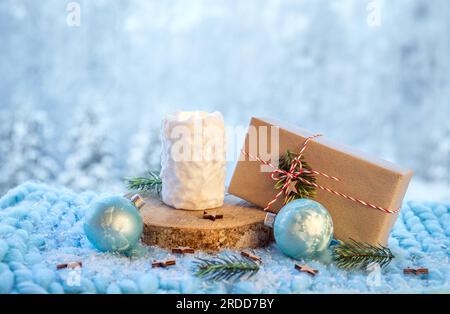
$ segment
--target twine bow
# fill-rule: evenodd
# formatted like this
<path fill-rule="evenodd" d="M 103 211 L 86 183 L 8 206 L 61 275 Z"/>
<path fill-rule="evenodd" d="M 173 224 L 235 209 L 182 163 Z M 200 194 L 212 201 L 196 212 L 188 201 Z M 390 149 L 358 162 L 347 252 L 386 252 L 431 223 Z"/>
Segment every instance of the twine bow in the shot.
<path fill-rule="evenodd" d="M 286 197 L 292 191 L 293 185 L 297 180 L 303 183 L 344 198 L 371 208 L 392 214 L 399 212 L 400 209 L 392 210 L 376 205 L 329 188 L 310 181 L 300 176 L 305 173 L 319 175 L 328 179 L 340 182 L 342 179 L 314 170 L 310 170 L 303 168 L 301 158 L 309 142 L 315 138 L 322 136 L 321 134 L 316 134 L 305 139 L 303 144 L 297 157 L 292 160 L 288 171 L 279 168 L 267 161 L 265 161 L 258 157 L 253 156 L 244 150 L 241 150 L 243 154 L 258 161 L 263 164 L 268 166 L 274 169 L 271 174 L 271 178 L 276 182 L 282 180 L 286 181 L 285 182 L 280 190 L 272 200 L 268 203 L 264 209 L 266 211 L 284 194 Z"/>

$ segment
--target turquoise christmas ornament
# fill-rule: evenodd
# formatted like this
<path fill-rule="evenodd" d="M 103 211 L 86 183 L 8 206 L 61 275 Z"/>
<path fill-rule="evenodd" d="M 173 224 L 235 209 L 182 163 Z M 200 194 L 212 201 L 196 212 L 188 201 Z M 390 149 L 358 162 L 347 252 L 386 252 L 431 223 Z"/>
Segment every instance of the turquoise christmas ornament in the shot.
<path fill-rule="evenodd" d="M 274 230 L 275 241 L 282 252 L 286 255 L 295 259 L 308 258 L 314 257 L 328 248 L 333 234 L 333 224 L 331 216 L 325 208 L 320 203 L 307 199 L 297 199 L 284 206 L 275 217 Z"/>
<path fill-rule="evenodd" d="M 137 207 L 129 200 L 123 197 L 117 196 L 112 196 L 100 200 L 91 205 L 87 212 L 84 228 L 87 238 L 99 251 L 123 252 L 127 251 L 136 246 L 143 232 L 143 222 Z M 136 201 L 143 201 L 140 198 Z"/>

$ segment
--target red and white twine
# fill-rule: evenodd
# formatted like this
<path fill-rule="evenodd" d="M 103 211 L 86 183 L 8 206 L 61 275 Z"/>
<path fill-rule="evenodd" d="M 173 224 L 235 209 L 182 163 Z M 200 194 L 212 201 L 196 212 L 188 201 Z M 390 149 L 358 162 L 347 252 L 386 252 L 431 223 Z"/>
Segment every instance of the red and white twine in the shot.
<path fill-rule="evenodd" d="M 334 176 L 329 175 L 325 173 L 313 170 L 309 170 L 302 168 L 301 158 L 309 142 L 315 138 L 321 136 L 321 134 L 316 134 L 305 139 L 298 156 L 292 161 L 289 171 L 285 171 L 279 168 L 267 161 L 265 161 L 258 157 L 253 156 L 244 150 L 241 151 L 246 156 L 256 160 L 263 164 L 268 166 L 274 169 L 271 174 L 271 178 L 275 181 L 285 180 L 285 182 L 280 190 L 272 200 L 267 205 L 264 209 L 266 212 L 279 198 L 283 194 L 287 195 L 290 193 L 288 189 L 292 181 L 298 180 L 304 183 L 325 191 L 371 208 L 392 214 L 399 212 L 400 208 L 393 210 L 388 209 L 345 194 L 340 192 L 307 180 L 301 177 L 301 174 L 306 173 L 319 175 L 331 180 L 340 182 L 342 180 Z"/>

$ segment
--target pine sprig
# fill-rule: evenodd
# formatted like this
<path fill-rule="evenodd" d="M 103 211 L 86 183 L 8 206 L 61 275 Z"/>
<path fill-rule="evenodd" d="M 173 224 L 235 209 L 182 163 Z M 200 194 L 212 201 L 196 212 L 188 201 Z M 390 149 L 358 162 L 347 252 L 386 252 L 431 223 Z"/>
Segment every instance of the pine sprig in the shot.
<path fill-rule="evenodd" d="M 234 256 L 228 256 L 224 257 L 217 257 L 209 260 L 200 258 L 199 257 L 195 263 L 196 269 L 196 275 L 199 277 L 211 280 L 227 280 L 231 279 L 236 280 L 241 278 L 246 275 L 250 278 L 259 271 L 259 266 L 256 262 L 247 259 Z"/>
<path fill-rule="evenodd" d="M 358 242 L 352 239 L 347 242 L 339 242 L 333 249 L 333 259 L 335 260 L 338 267 L 348 270 L 353 269 L 365 269 L 372 264 L 377 264 L 382 268 L 386 267 L 392 260 L 395 257 L 392 253 L 390 249 L 381 245 L 376 246 L 371 244 Z"/>
<path fill-rule="evenodd" d="M 161 192 L 162 185 L 162 181 L 161 178 L 157 172 L 149 171 L 146 177 L 138 177 L 128 178 L 124 179 L 126 180 L 127 188 L 132 191 L 147 191 L 154 192 L 158 194 Z"/>
<path fill-rule="evenodd" d="M 290 192 L 286 197 L 285 195 L 284 204 L 286 204 L 297 199 L 312 198 L 316 195 L 316 191 L 314 186 L 304 183 L 299 180 L 298 179 L 295 183 L 296 192 Z M 279 168 L 285 171 L 289 171 L 293 160 L 299 156 L 287 149 L 287 152 L 280 158 L 279 163 Z M 315 184 L 316 180 L 313 174 L 309 173 L 301 173 L 300 177 Z M 303 168 L 311 171 L 312 169 L 305 160 L 303 156 L 301 156 L 300 160 Z M 276 182 L 275 187 L 277 189 L 281 189 L 287 180 L 283 178 Z M 297 166 L 296 170 L 300 170 L 300 166 Z"/>

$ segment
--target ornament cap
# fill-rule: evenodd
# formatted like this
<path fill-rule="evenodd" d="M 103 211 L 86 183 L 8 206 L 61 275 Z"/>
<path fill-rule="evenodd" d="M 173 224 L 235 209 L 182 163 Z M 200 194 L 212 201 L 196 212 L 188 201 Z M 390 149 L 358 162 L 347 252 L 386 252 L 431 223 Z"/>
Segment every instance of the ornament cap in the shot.
<path fill-rule="evenodd" d="M 272 213 L 267 213 L 264 220 L 264 225 L 273 229 L 274 225 L 276 214 Z"/>
<path fill-rule="evenodd" d="M 140 210 L 145 204 L 145 202 L 142 197 L 138 194 L 134 194 L 130 199 L 130 200 L 134 205 L 136 208 Z"/>

